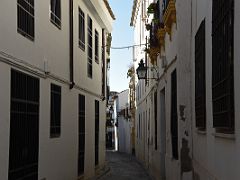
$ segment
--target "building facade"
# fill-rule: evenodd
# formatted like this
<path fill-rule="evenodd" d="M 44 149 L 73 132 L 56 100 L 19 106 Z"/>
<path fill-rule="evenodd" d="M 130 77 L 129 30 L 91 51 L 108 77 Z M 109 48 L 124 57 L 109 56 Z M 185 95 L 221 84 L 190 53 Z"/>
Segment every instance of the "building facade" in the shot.
<path fill-rule="evenodd" d="M 129 111 L 129 91 L 128 89 L 118 93 L 118 96 L 116 100 L 117 106 L 117 121 L 118 139 L 118 151 L 120 152 L 124 152 L 130 154 L 131 154 L 132 151 L 131 138 L 132 125 Z"/>
<path fill-rule="evenodd" d="M 212 179 L 226 180 L 231 179 L 237 180 L 240 176 L 238 166 L 239 137 L 238 108 L 239 100 L 238 93 L 238 61 L 239 53 L 236 49 L 239 39 L 238 34 L 239 26 L 236 22 L 239 13 L 240 4 L 236 0 L 226 1 L 220 1 L 214 0 L 210 1 L 192 0 L 183 1 L 167 0 L 149 1 L 133 0 L 131 23 L 135 31 L 135 47 L 133 56 L 136 71 L 141 60 L 147 65 L 147 80 L 135 80 L 136 95 L 136 144 L 136 156 L 146 167 L 155 179 L 168 179 L 172 180 L 183 179 L 195 179 L 199 180 Z"/>
<path fill-rule="evenodd" d="M 27 179 L 41 179 L 61 180 L 82 178 L 86 179 L 94 176 L 95 170 L 103 167 L 105 162 L 105 127 L 106 117 L 107 61 L 110 44 L 108 37 L 112 29 L 112 23 L 115 18 L 107 1 L 77 0 L 64 1 L 60 0 L 42 1 L 27 0 L 11 1 L 3 0 L 0 4 L 0 68 L 1 84 L 0 99 L 1 103 L 0 118 L 0 142 L 0 176 L 2 180 Z"/>

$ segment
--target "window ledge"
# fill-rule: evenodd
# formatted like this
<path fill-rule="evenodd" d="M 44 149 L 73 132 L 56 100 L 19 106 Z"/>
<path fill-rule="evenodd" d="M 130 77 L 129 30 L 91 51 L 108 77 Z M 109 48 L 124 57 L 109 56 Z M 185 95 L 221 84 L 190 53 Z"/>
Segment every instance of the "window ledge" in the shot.
<path fill-rule="evenodd" d="M 216 132 L 211 134 L 217 138 L 223 138 L 233 140 L 235 140 L 235 134 L 231 134 L 219 133 Z"/>
<path fill-rule="evenodd" d="M 56 26 L 60 31 L 61 29 L 61 24 L 62 23 L 58 24 L 52 19 L 50 19 L 51 23 Z"/>
<path fill-rule="evenodd" d="M 206 135 L 207 134 L 206 130 L 204 130 L 196 129 L 196 133 L 200 135 Z"/>

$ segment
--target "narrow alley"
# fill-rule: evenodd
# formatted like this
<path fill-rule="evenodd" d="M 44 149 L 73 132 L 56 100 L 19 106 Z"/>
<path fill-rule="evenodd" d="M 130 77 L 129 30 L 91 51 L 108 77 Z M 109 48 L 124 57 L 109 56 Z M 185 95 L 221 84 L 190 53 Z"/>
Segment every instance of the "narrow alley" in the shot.
<path fill-rule="evenodd" d="M 108 173 L 107 173 L 98 180 L 149 180 L 151 179 L 140 163 L 138 162 L 134 156 L 125 153 L 121 153 L 116 151 L 107 151 L 106 153 L 106 157 L 107 163 L 110 169 Z"/>

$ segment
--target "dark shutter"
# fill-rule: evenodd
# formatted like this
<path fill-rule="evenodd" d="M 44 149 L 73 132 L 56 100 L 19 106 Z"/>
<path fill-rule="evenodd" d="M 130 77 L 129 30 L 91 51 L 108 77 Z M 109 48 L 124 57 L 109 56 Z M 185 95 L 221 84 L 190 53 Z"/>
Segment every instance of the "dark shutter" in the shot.
<path fill-rule="evenodd" d="M 61 26 L 61 0 L 51 0 L 51 20 L 59 29 Z"/>
<path fill-rule="evenodd" d="M 88 15 L 88 22 L 87 20 L 88 24 L 88 62 L 87 67 L 88 77 L 91 78 L 92 78 L 93 73 L 92 70 L 93 70 L 92 67 L 92 61 L 93 53 L 92 46 L 93 42 L 92 38 L 93 40 L 92 35 L 92 20 Z"/>
<path fill-rule="evenodd" d="M 85 15 L 84 13 L 81 9 L 80 7 L 79 9 L 79 46 L 84 52 L 85 48 Z"/>
<path fill-rule="evenodd" d="M 174 159 L 178 159 L 178 123 L 177 106 L 177 78 L 176 69 L 172 72 L 171 77 L 171 128 L 172 146 L 172 155 Z"/>
<path fill-rule="evenodd" d="M 78 153 L 78 175 L 80 175 L 84 173 L 84 165 L 85 145 L 85 96 L 81 95 L 79 95 L 79 117 L 79 124 L 78 128 L 79 134 L 79 139 L 78 146 L 79 144 Z"/>
<path fill-rule="evenodd" d="M 195 107 L 196 123 L 196 127 L 205 129 L 206 127 L 206 93 L 205 74 L 205 19 L 201 24 L 195 37 Z"/>
<path fill-rule="evenodd" d="M 212 18 L 212 90 L 213 112 L 213 127 L 219 128 L 234 129 L 234 99 L 233 66 L 233 61 L 234 25 L 234 0 L 213 0 Z"/>
<path fill-rule="evenodd" d="M 50 136 L 51 138 L 60 137 L 61 129 L 61 87 L 57 85 L 51 84 L 51 113 L 50 132 Z"/>
<path fill-rule="evenodd" d="M 95 100 L 95 165 L 98 165 L 99 163 L 99 101 Z"/>
<path fill-rule="evenodd" d="M 29 1 L 23 0 L 17 0 L 17 10 L 18 18 L 17 16 L 18 28 L 18 32 L 22 34 L 22 35 L 27 37 L 33 40 L 34 38 L 34 0 L 27 0 Z"/>
<path fill-rule="evenodd" d="M 39 141 L 39 79 L 17 71 L 13 70 L 11 72 L 11 99 L 10 122 L 10 137 L 9 160 L 9 166 L 8 179 L 11 180 L 23 179 L 26 180 L 38 180 L 38 163 Z"/>
<path fill-rule="evenodd" d="M 157 150 L 157 131 L 158 127 L 157 120 L 157 90 L 154 94 L 154 111 L 155 125 L 155 150 Z"/>

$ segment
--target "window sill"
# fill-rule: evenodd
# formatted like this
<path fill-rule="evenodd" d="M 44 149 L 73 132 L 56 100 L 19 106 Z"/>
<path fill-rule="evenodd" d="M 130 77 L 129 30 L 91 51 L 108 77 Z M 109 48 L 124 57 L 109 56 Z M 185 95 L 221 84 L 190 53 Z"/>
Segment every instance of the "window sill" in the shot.
<path fill-rule="evenodd" d="M 196 129 L 196 133 L 200 135 L 206 135 L 207 134 L 206 130 Z"/>
<path fill-rule="evenodd" d="M 81 50 L 85 52 L 85 47 L 84 47 L 80 45 L 77 46 L 81 49 Z"/>
<path fill-rule="evenodd" d="M 235 140 L 235 134 L 229 134 L 214 132 L 216 133 L 213 133 L 211 134 L 217 138 L 222 138 L 231 140 Z"/>
<path fill-rule="evenodd" d="M 61 29 L 61 22 L 60 25 L 56 23 L 53 19 L 50 19 L 51 23 L 55 25 L 60 31 Z"/>
<path fill-rule="evenodd" d="M 17 31 L 17 32 L 26 38 L 33 42 L 34 42 L 34 37 L 33 37 L 27 33 L 18 28 Z"/>

